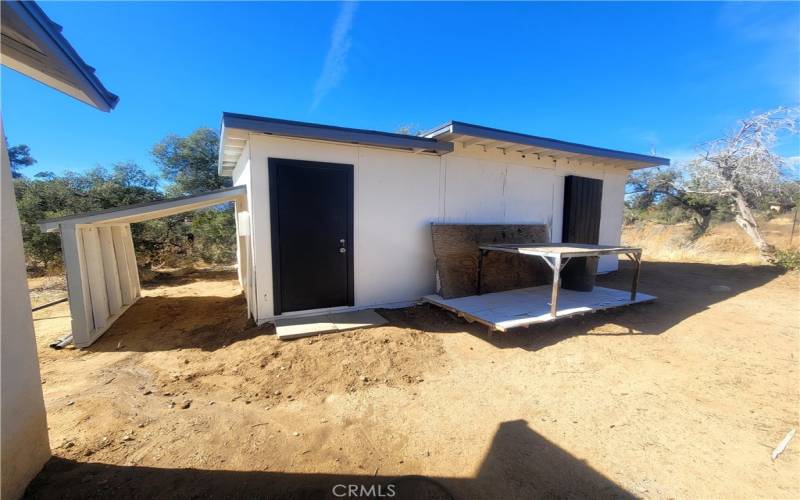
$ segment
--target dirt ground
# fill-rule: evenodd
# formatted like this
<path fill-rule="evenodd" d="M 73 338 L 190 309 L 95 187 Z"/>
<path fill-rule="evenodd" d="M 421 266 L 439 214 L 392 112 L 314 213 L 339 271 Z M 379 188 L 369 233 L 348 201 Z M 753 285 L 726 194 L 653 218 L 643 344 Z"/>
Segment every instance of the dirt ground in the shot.
<path fill-rule="evenodd" d="M 336 498 L 335 484 L 361 484 L 373 497 L 424 498 L 644 497 L 649 498 L 800 498 L 800 437 L 775 462 L 769 454 L 790 429 L 799 427 L 800 282 L 798 273 L 781 274 L 771 267 L 645 262 L 640 290 L 659 296 L 658 302 L 566 320 L 550 325 L 488 336 L 485 330 L 427 305 L 383 312 L 390 325 L 293 341 L 277 341 L 270 326 L 258 328 L 244 320 L 245 306 L 233 273 L 207 272 L 165 279 L 145 287 L 142 298 L 91 348 L 55 350 L 46 347 L 70 328 L 67 303 L 34 313 L 53 457 L 26 493 L 31 498 L 151 497 L 156 498 Z M 604 286 L 627 287 L 632 273 L 628 268 L 600 280 Z"/>

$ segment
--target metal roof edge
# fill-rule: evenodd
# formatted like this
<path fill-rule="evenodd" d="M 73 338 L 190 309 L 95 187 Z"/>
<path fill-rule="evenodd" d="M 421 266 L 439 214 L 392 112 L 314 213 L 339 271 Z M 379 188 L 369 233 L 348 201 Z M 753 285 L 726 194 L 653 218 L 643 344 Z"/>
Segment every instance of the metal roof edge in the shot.
<path fill-rule="evenodd" d="M 103 111 L 110 111 L 115 108 L 119 101 L 119 97 L 107 89 L 95 74 L 95 69 L 86 63 L 61 32 L 62 27 L 51 20 L 35 1 L 18 1 L 10 2 L 3 1 L 4 7 L 14 9 L 19 15 L 24 15 L 36 23 L 58 48 L 61 52 L 60 56 L 68 61 L 71 66 L 77 69 L 85 81 L 91 88 L 100 101 L 92 100 L 95 107 Z"/>
<path fill-rule="evenodd" d="M 440 154 L 451 152 L 454 148 L 451 143 L 423 137 L 365 129 L 360 129 L 258 116 L 224 112 L 222 119 L 222 127 L 242 129 L 251 131 L 284 136 L 322 140 L 354 144 L 359 144 L 400 149 L 430 151 Z"/>

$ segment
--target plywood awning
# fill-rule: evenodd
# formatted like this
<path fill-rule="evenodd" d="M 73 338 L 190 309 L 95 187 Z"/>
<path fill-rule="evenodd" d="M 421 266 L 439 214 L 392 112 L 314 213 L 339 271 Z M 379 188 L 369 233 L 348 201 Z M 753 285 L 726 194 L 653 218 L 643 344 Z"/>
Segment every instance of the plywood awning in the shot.
<path fill-rule="evenodd" d="M 184 212 L 205 208 L 227 202 L 241 200 L 247 195 L 246 186 L 237 186 L 184 197 L 166 199 L 100 211 L 91 212 L 46 220 L 39 222 L 40 229 L 44 232 L 51 232 L 58 231 L 61 225 L 69 224 L 74 225 L 126 224 L 140 222 Z"/>

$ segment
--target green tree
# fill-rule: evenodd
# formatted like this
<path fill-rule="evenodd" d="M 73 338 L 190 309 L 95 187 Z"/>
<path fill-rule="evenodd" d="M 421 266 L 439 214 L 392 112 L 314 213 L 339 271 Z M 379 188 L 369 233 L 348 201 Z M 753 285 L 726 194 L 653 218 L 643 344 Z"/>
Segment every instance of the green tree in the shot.
<path fill-rule="evenodd" d="M 10 166 L 13 178 L 21 178 L 23 175 L 20 169 L 34 164 L 37 162 L 31 155 L 29 146 L 22 144 L 7 148 L 10 162 Z"/>
<path fill-rule="evenodd" d="M 171 133 L 152 148 L 152 154 L 155 161 L 161 170 L 162 177 L 170 183 L 166 190 L 168 196 L 181 196 L 195 194 L 231 186 L 231 179 L 218 176 L 217 167 L 217 159 L 219 143 L 219 137 L 214 130 L 207 128 L 199 128 L 184 138 Z"/>
<path fill-rule="evenodd" d="M 682 220 L 690 220 L 693 224 L 692 239 L 697 239 L 705 233 L 709 226 L 713 216 L 724 210 L 720 205 L 719 200 L 711 196 L 690 192 L 682 181 L 683 171 L 678 167 L 637 170 L 631 173 L 628 179 L 628 194 L 631 195 L 627 203 L 628 209 L 640 215 L 644 212 L 649 211 L 656 213 L 656 218 L 664 222 L 674 222 Z M 689 186 L 694 185 L 689 181 Z"/>
<path fill-rule="evenodd" d="M 84 174 L 78 174 L 69 172 L 62 176 L 56 176 L 51 173 L 45 176 L 37 176 L 33 179 L 19 178 L 15 180 L 15 192 L 22 226 L 23 240 L 27 258 L 32 265 L 47 267 L 60 263 L 61 258 L 60 241 L 58 235 L 53 233 L 43 233 L 39 230 L 38 222 L 44 219 L 122 206 L 160 199 L 164 196 L 158 189 L 158 178 L 148 174 L 140 166 L 130 163 L 120 163 L 112 166 L 110 170 L 98 167 Z M 137 236 L 135 231 L 134 238 L 139 243 Z"/>
<path fill-rule="evenodd" d="M 160 166 L 162 178 L 169 183 L 164 191 L 171 196 L 183 196 L 205 192 L 231 186 L 231 178 L 218 176 L 218 159 L 219 138 L 216 132 L 208 128 L 199 128 L 184 138 L 173 134 L 166 137 L 152 148 L 152 154 L 156 163 Z M 207 262 L 214 263 L 230 263 L 235 257 L 235 224 L 232 202 L 221 206 L 181 215 L 170 220 L 175 231 L 179 226 L 185 231 L 187 240 L 191 243 L 193 254 Z"/>

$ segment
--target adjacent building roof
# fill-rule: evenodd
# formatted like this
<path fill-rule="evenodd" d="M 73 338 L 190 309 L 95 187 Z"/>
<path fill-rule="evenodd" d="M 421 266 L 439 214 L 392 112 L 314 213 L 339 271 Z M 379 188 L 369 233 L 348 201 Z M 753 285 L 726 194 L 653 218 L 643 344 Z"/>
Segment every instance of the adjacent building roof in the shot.
<path fill-rule="evenodd" d="M 503 130 L 456 121 L 451 121 L 422 134 L 426 137 L 444 141 L 459 142 L 465 145 L 477 145 L 486 148 L 494 148 L 528 154 L 533 154 L 545 156 L 573 158 L 580 160 L 604 159 L 608 163 L 617 164 L 630 168 L 641 168 L 660 165 L 669 165 L 670 160 L 666 158 L 627 152 L 591 146 Z"/>
<path fill-rule="evenodd" d="M 577 161 L 619 166 L 629 169 L 633 169 L 670 164 L 670 159 L 660 157 L 591 146 L 453 121 L 417 136 L 334 126 L 223 112 L 219 158 L 219 175 L 231 175 L 251 133 L 257 133 L 312 140 L 371 146 L 442 155 L 454 152 L 454 143 L 459 143 L 465 147 L 474 145 L 482 147 L 486 150 L 491 149 Z"/>
<path fill-rule="evenodd" d="M 176 214 L 183 212 L 205 208 L 231 201 L 241 200 L 247 193 L 246 186 L 236 186 L 234 187 L 211 191 L 195 195 L 159 200 L 116 208 L 44 220 L 39 222 L 40 229 L 44 232 L 51 232 L 58 231 L 61 225 L 68 224 L 118 224 L 135 223 Z"/>
<path fill-rule="evenodd" d="M 437 154 L 444 154 L 453 150 L 452 144 L 418 136 L 303 122 L 232 113 L 222 113 L 221 142 L 219 157 L 219 174 L 230 175 L 246 143 L 248 133 L 260 133 L 279 136 L 351 144 L 355 144 Z"/>
<path fill-rule="evenodd" d="M 115 107 L 119 99 L 116 95 L 107 90 L 95 74 L 95 69 L 86 64 L 62 34 L 62 27 L 52 21 L 34 1 L 2 1 L 0 16 L 2 64 L 97 108 L 103 111 L 109 111 Z"/>

